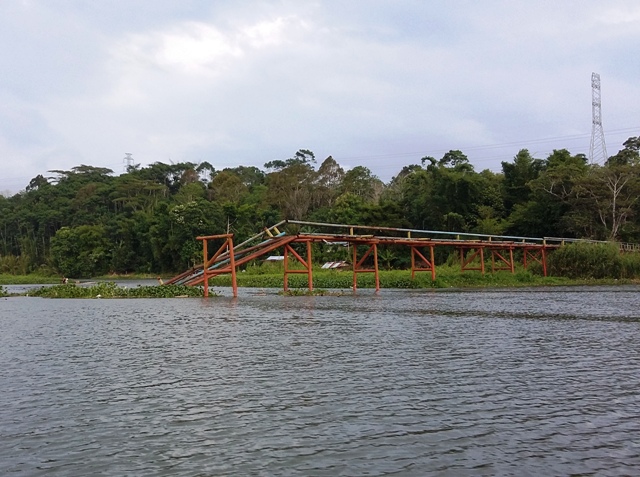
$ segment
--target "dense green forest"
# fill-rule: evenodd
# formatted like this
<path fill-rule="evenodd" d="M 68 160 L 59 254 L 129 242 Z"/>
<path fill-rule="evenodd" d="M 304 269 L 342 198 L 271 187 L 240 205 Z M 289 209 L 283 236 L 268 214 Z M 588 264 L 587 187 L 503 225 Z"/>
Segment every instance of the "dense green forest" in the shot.
<path fill-rule="evenodd" d="M 68 171 L 56 170 L 33 178 L 24 191 L 10 197 L 0 196 L 0 273 L 58 273 L 73 277 L 95 276 L 107 273 L 171 273 L 185 269 L 201 259 L 201 245 L 195 236 L 222 233 L 229 229 L 239 241 L 285 218 L 300 220 L 537 237 L 569 237 L 640 242 L 640 137 L 632 137 L 603 165 L 591 165 L 583 154 L 573 155 L 565 149 L 555 150 L 545 159 L 534 158 L 527 150 L 520 150 L 511 161 L 502 162 L 502 172 L 476 171 L 462 151 L 452 150 L 439 159 L 424 156 L 417 164 L 404 166 L 386 185 L 364 165 L 345 170 L 330 156 L 320 163 L 310 150 L 299 150 L 290 159 L 269 161 L 263 168 L 241 166 L 218 170 L 208 162 L 168 164 L 158 162 L 146 167 L 134 166 L 117 176 L 110 169 L 81 165 Z"/>

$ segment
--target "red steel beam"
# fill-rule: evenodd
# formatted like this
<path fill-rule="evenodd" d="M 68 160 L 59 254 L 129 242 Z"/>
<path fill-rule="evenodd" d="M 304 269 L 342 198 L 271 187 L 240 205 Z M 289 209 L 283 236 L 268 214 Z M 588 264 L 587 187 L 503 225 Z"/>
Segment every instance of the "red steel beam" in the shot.
<path fill-rule="evenodd" d="M 495 249 L 491 249 L 492 257 L 492 273 L 498 270 L 506 270 L 511 271 L 512 275 L 515 271 L 513 256 L 513 247 L 509 247 L 509 260 L 502 255 L 501 250 Z M 496 257 L 502 262 L 507 266 L 502 266 L 496 267 Z"/>
<path fill-rule="evenodd" d="M 430 271 L 431 275 L 432 281 L 435 281 L 436 275 L 435 263 L 434 258 L 434 246 L 429 244 L 430 255 L 430 259 L 427 259 L 420 251 L 416 245 L 410 245 L 411 253 L 411 270 L 412 274 L 411 277 L 414 281 L 416 271 Z M 416 262 L 415 258 L 416 254 L 427 266 L 426 268 L 416 267 Z"/>
<path fill-rule="evenodd" d="M 354 243 L 353 252 L 353 291 L 357 291 L 357 273 L 374 273 L 375 279 L 375 285 L 376 291 L 380 290 L 378 259 L 377 246 L 378 244 L 376 240 L 365 239 L 357 241 L 362 244 L 369 245 L 369 247 L 363 256 L 358 261 L 357 254 L 357 247 Z M 360 268 L 373 251 L 374 268 L 370 269 Z"/>
<path fill-rule="evenodd" d="M 480 246 L 474 245 L 475 246 L 464 247 L 460 247 L 461 272 L 475 270 L 480 270 L 483 276 L 485 274 L 484 257 L 484 246 Z M 479 256 L 480 258 L 480 267 L 474 267 L 468 266 Z M 465 258 L 464 253 L 467 249 L 474 253 L 472 253 Z"/>
<path fill-rule="evenodd" d="M 311 242 L 306 240 L 307 248 L 307 260 L 303 259 L 297 252 L 296 250 L 292 248 L 290 244 L 286 244 L 284 247 L 284 292 L 288 291 L 288 274 L 307 274 L 309 291 L 313 291 L 312 278 Z M 304 268 L 303 270 L 289 269 L 289 254 L 290 252 L 293 256 Z"/>
<path fill-rule="evenodd" d="M 279 236 L 239 251 L 234 250 L 233 234 L 222 234 L 196 237 L 203 242 L 203 264 L 192 268 L 166 282 L 173 283 L 201 271 L 201 275 L 186 281 L 189 286 L 205 282 L 205 296 L 208 296 L 208 279 L 224 273 L 231 273 L 234 296 L 237 296 L 237 267 L 262 256 L 282 246 L 285 248 L 285 291 L 288 287 L 288 275 L 292 273 L 307 273 L 309 291 L 313 290 L 312 253 L 312 242 L 346 242 L 353 245 L 353 289 L 357 290 L 357 273 L 375 273 L 376 290 L 380 290 L 378 259 L 378 245 L 402 245 L 409 246 L 411 250 L 411 266 L 412 280 L 418 271 L 431 271 L 433 281 L 437 277 L 433 251 L 436 246 L 450 246 L 460 249 L 461 271 L 478 270 L 485 274 L 484 249 L 490 250 L 492 254 L 492 272 L 499 270 L 510 270 L 513 274 L 515 270 L 513 251 L 521 248 L 524 253 L 524 264 L 525 270 L 531 260 L 541 263 L 544 275 L 547 276 L 546 249 L 555 249 L 561 245 L 538 244 L 529 242 L 522 242 L 486 240 L 463 240 L 420 238 L 403 237 L 381 237 L 373 235 L 301 234 Z M 225 239 L 223 244 L 212 258 L 208 259 L 207 241 L 221 238 Z M 295 243 L 306 243 L 306 260 L 290 244 Z M 289 268 L 289 254 L 301 263 L 303 270 L 293 270 Z M 357 245 L 365 245 L 369 247 L 362 257 L 358 260 Z M 364 268 L 364 262 L 373 254 L 373 268 Z M 229 263 L 228 267 L 210 268 L 217 263 L 224 263 L 225 259 Z M 429 247 L 429 259 L 419 249 Z M 427 265 L 425 267 L 416 266 L 416 257 Z M 472 266 L 473 260 L 480 258 L 480 266 Z M 502 262 L 505 266 L 497 266 L 495 262 Z M 509 251 L 509 258 L 503 253 Z M 239 245 L 244 246 L 246 241 Z M 467 251 L 471 252 L 465 257 Z"/>

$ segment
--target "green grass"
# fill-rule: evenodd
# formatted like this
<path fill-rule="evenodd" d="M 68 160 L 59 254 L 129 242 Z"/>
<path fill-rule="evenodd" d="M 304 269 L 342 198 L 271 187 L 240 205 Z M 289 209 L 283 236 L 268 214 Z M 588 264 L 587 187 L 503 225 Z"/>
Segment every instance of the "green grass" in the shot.
<path fill-rule="evenodd" d="M 411 280 L 411 271 L 405 270 L 379 271 L 381 288 L 411 289 L 440 288 L 485 288 L 572 285 L 598 284 L 618 284 L 623 282 L 612 279 L 601 280 L 573 279 L 561 277 L 543 277 L 522 269 L 518 270 L 514 274 L 504 271 L 493 273 L 487 272 L 484 276 L 478 271 L 468 271 L 463 273 L 456 267 L 441 266 L 436 269 L 436 280 L 432 281 L 430 272 L 417 272 L 415 280 Z M 349 271 L 330 271 L 318 269 L 313 271 L 313 282 L 314 288 L 323 289 L 351 289 L 353 282 L 353 274 Z M 237 282 L 239 287 L 268 288 L 283 288 L 283 272 L 254 274 L 246 273 L 237 273 Z M 302 274 L 289 275 L 289 287 L 293 289 L 307 289 L 307 276 Z M 357 288 L 375 288 L 375 278 L 373 273 L 358 274 Z M 221 275 L 210 280 L 210 286 L 231 286 L 231 275 Z"/>
<path fill-rule="evenodd" d="M 5 274 L 0 274 L 0 285 L 14 285 L 37 284 L 61 284 L 61 277 L 48 275 L 34 274 L 21 275 Z M 93 277 L 92 280 L 135 280 L 156 279 L 158 275 L 156 274 L 111 274 L 108 275 Z M 71 279 L 68 281 L 71 282 L 75 280 Z"/>
<path fill-rule="evenodd" d="M 0 285 L 11 285 L 38 284 L 57 284 L 61 282 L 61 278 L 56 276 L 32 274 L 24 275 L 0 274 Z"/>

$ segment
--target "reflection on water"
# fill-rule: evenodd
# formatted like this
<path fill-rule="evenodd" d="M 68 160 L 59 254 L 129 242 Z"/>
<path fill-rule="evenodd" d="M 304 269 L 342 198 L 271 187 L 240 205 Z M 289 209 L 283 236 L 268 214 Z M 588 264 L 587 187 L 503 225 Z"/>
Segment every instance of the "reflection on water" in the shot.
<path fill-rule="evenodd" d="M 637 475 L 640 471 L 640 296 L 638 287 L 615 288 L 475 291 L 361 291 L 357 296 L 305 297 L 257 296 L 244 289 L 240 298 L 125 300 L 50 300 L 31 298 L 0 298 L 0 475 L 424 475 L 427 471 L 444 475 Z"/>

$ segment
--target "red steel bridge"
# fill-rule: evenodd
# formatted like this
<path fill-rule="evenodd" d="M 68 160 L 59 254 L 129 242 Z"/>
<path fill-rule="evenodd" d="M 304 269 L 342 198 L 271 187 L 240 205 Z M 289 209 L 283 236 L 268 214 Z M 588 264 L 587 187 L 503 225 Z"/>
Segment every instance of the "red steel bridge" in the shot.
<path fill-rule="evenodd" d="M 583 240 L 547 237 L 537 238 L 422 230 L 386 227 L 364 226 L 285 220 L 268 228 L 239 244 L 233 244 L 233 234 L 225 234 L 197 237 L 203 244 L 203 263 L 190 269 L 166 282 L 167 284 L 204 285 L 204 296 L 208 296 L 209 279 L 222 274 L 231 274 L 233 293 L 237 298 L 236 271 L 243 265 L 278 250 L 282 250 L 284 269 L 284 291 L 288 290 L 288 278 L 290 274 L 307 274 L 309 291 L 313 290 L 312 243 L 341 244 L 350 246 L 352 255 L 353 289 L 357 290 L 357 278 L 360 273 L 374 273 L 376 290 L 380 289 L 378 257 L 379 248 L 386 246 L 407 246 L 410 250 L 412 280 L 417 272 L 430 272 L 432 280 L 436 280 L 436 268 L 434 256 L 435 247 L 449 247 L 458 250 L 462 272 L 474 270 L 486 273 L 486 258 L 491 257 L 491 272 L 508 271 L 515 273 L 514 251 L 521 251 L 524 269 L 534 262 L 540 263 L 545 277 L 547 273 L 547 252 L 568 243 Z M 638 244 L 620 244 L 622 251 L 638 251 Z M 303 244 L 305 252 L 299 252 L 294 248 L 294 244 Z M 211 253 L 216 244 L 218 249 Z"/>

